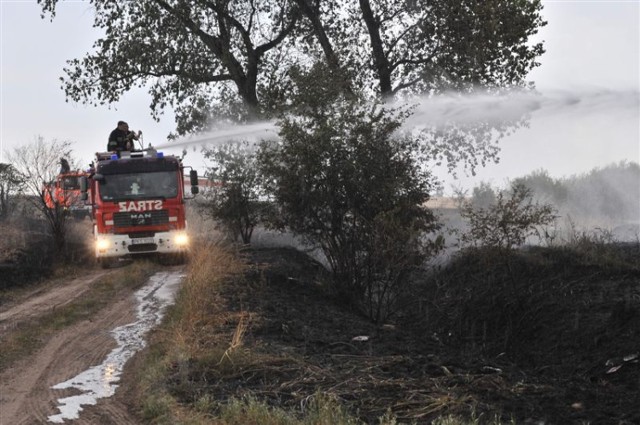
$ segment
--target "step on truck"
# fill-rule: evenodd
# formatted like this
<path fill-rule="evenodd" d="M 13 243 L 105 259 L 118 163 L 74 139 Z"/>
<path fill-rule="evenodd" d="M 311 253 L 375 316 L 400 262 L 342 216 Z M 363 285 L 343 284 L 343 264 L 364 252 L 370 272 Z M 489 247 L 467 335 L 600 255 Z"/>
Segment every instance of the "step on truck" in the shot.
<path fill-rule="evenodd" d="M 181 262 L 185 260 L 189 247 L 189 238 L 185 213 L 185 185 L 184 168 L 181 158 L 173 155 L 166 155 L 151 148 L 136 152 L 97 153 L 88 177 L 82 180 L 81 192 L 85 198 L 90 198 L 92 213 L 96 260 L 104 267 L 108 267 L 118 259 L 148 254 L 154 254 L 168 257 Z M 191 194 L 195 196 L 199 192 L 197 171 L 191 170 L 189 174 Z"/>

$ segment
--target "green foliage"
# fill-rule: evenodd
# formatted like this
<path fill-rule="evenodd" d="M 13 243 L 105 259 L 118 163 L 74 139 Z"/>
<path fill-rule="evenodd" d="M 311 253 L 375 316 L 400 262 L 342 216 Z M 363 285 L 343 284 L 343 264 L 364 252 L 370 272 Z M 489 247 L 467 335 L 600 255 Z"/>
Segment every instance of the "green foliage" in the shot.
<path fill-rule="evenodd" d="M 560 206 L 566 202 L 568 197 L 568 187 L 560 180 L 550 177 L 546 170 L 541 169 L 535 171 L 530 174 L 520 178 L 515 179 L 513 183 L 523 185 L 532 190 L 534 194 L 537 198 L 543 198 L 547 199 L 556 206 Z"/>
<path fill-rule="evenodd" d="M 588 216 L 617 221 L 628 221 L 637 223 L 640 216 L 640 192 L 638 184 L 640 180 L 640 164 L 636 162 L 622 162 L 595 169 L 585 174 L 572 177 L 563 182 L 569 190 L 568 205 L 573 216 L 583 218 Z"/>
<path fill-rule="evenodd" d="M 0 221 L 5 220 L 10 214 L 13 209 L 12 197 L 21 192 L 25 184 L 25 181 L 23 177 L 15 168 L 12 164 L 0 163 Z"/>
<path fill-rule="evenodd" d="M 415 101 L 438 94 L 502 93 L 528 86 L 527 73 L 538 65 L 537 59 L 544 51 L 541 43 L 533 43 L 530 39 L 545 23 L 540 14 L 542 7 L 540 0 L 509 2 L 499 0 L 475 1 L 423 0 L 401 1 L 389 0 L 346 2 L 337 0 L 280 2 L 275 0 L 255 0 L 226 1 L 144 0 L 132 2 L 108 2 L 89 0 L 95 11 L 95 27 L 104 30 L 105 36 L 95 42 L 95 49 L 82 58 L 69 60 L 62 85 L 69 100 L 94 104 L 109 104 L 118 101 L 124 93 L 139 87 L 147 87 L 151 96 L 151 113 L 158 120 L 167 108 L 175 113 L 177 135 L 207 130 L 220 121 L 242 122 L 274 117 L 291 106 L 291 98 L 296 96 L 296 72 L 313 70 L 313 64 L 322 60 L 333 73 L 334 80 L 317 79 L 326 83 L 321 90 L 329 88 L 348 94 L 358 88 L 372 103 L 384 100 Z M 497 144 L 502 135 L 523 124 L 524 116 L 500 123 L 476 122 L 436 128 L 421 118 L 423 151 L 437 164 L 446 163 L 451 173 L 461 164 L 471 173 L 490 160 L 496 161 L 499 150 Z M 59 0 L 38 0 L 43 12 L 54 16 Z M 308 96 L 308 106 L 313 107 L 313 98 Z M 313 94 L 314 86 L 305 87 Z"/>
<path fill-rule="evenodd" d="M 474 207 L 487 208 L 496 203 L 496 194 L 492 186 L 487 182 L 481 182 L 479 186 L 474 187 L 472 193 L 472 202 Z"/>
<path fill-rule="evenodd" d="M 503 191 L 498 193 L 494 204 L 484 207 L 476 207 L 472 201 L 463 202 L 461 206 L 461 216 L 469 221 L 469 230 L 461 234 L 461 240 L 464 244 L 505 249 L 510 249 L 520 246 L 525 242 L 527 237 L 538 234 L 538 228 L 552 223 L 555 218 L 554 211 L 551 205 L 534 203 L 532 199 L 532 191 L 521 184 L 512 184 L 510 193 Z"/>
<path fill-rule="evenodd" d="M 453 2 L 445 0 L 417 0 L 402 2 L 391 0 L 353 2 L 341 8 L 338 1 L 333 0 L 334 7 L 325 12 L 333 25 L 328 25 L 328 32 L 338 47 L 338 57 L 351 57 L 364 85 L 386 96 L 402 93 L 428 93 L 455 90 L 471 91 L 478 87 L 505 87 L 522 85 L 527 72 L 538 65 L 535 59 L 544 52 L 541 43 L 532 43 L 528 41 L 545 23 L 540 16 L 541 4 L 540 0 L 509 2 L 494 0 L 483 1 L 465 0 Z M 348 18 L 341 17 L 346 11 Z"/>
<path fill-rule="evenodd" d="M 240 237 L 243 243 L 249 243 L 254 229 L 267 209 L 268 204 L 260 199 L 260 177 L 257 170 L 255 152 L 248 142 L 230 143 L 205 150 L 205 157 L 212 160 L 214 164 L 208 171 L 209 179 L 214 182 L 214 189 L 204 195 L 209 200 L 204 206 L 204 212 L 219 223 L 216 227 L 225 229 L 234 241 Z"/>
<path fill-rule="evenodd" d="M 69 60 L 63 85 L 67 97 L 75 101 L 96 104 L 108 104 L 118 101 L 124 93 L 137 87 L 148 87 L 152 100 L 151 106 L 154 117 L 158 119 L 166 108 L 174 109 L 176 115 L 178 134 L 206 129 L 208 119 L 215 115 L 235 120 L 260 113 L 260 97 L 280 82 L 281 76 L 289 66 L 289 56 L 281 45 L 294 28 L 298 20 L 298 13 L 288 2 L 243 0 L 230 3 L 226 1 L 172 1 L 150 0 L 130 2 L 108 2 L 91 0 L 95 17 L 94 26 L 103 30 L 106 35 L 95 42 L 94 49 L 83 58 Z M 44 12 L 54 16 L 58 0 L 38 0 Z"/>
<path fill-rule="evenodd" d="M 523 184 L 534 192 L 534 199 L 543 202 L 549 202 L 557 206 L 560 215 L 567 221 L 565 242 L 570 243 L 578 227 L 588 232 L 596 226 L 602 229 L 609 227 L 617 238 L 629 241 L 637 240 L 640 212 L 640 191 L 637 186 L 640 179 L 640 165 L 636 162 L 623 161 L 618 163 L 613 163 L 601 168 L 594 169 L 587 173 L 556 179 L 550 177 L 546 171 L 540 170 L 515 180 L 514 183 Z"/>
<path fill-rule="evenodd" d="M 360 87 L 372 97 L 407 96 L 411 94 L 430 95 L 451 90 L 469 92 L 479 88 L 523 87 L 528 72 L 539 64 L 536 60 L 544 51 L 542 44 L 529 41 L 545 23 L 540 16 L 541 0 L 507 2 L 496 0 L 479 1 L 417 0 L 402 2 L 391 0 L 350 2 L 327 0 L 314 3 L 304 0 L 285 2 L 270 0 L 228 2 L 224 1 L 146 0 L 131 2 L 109 2 L 90 0 L 95 14 L 94 26 L 106 34 L 95 42 L 95 49 L 83 58 L 69 60 L 63 85 L 67 97 L 73 101 L 106 104 L 118 101 L 125 92 L 137 87 L 147 87 L 152 97 L 151 109 L 157 119 L 167 107 L 175 110 L 178 134 L 204 129 L 213 115 L 235 120 L 279 111 L 288 102 L 293 86 L 289 70 L 296 65 L 306 70 L 322 56 L 332 70 L 350 69 L 356 78 L 348 84 L 338 80 L 334 85 L 347 92 L 353 87 Z M 54 16 L 59 0 L 38 0 L 43 12 Z"/>
<path fill-rule="evenodd" d="M 294 413 L 272 407 L 253 396 L 247 396 L 243 400 L 233 399 L 221 406 L 219 418 L 220 423 L 227 425 L 242 425 L 246 424 L 275 425 L 359 425 L 363 423 L 349 414 L 343 406 L 336 400 L 326 395 L 319 393 L 310 398 L 309 402 L 303 407 L 304 411 L 303 417 L 298 419 Z"/>
<path fill-rule="evenodd" d="M 257 160 L 265 179 L 267 193 L 273 197 L 279 215 L 271 220 L 272 226 L 289 230 L 322 249 L 330 265 L 338 291 L 344 293 L 360 306 L 375 320 L 382 320 L 392 312 L 396 297 L 403 288 L 407 274 L 422 261 L 432 247 L 421 236 L 436 228 L 435 219 L 430 211 L 422 207 L 432 187 L 430 175 L 416 163 L 417 142 L 396 132 L 409 112 L 365 105 L 352 96 L 344 96 L 329 89 L 317 107 L 284 117 L 281 121 L 281 141 L 263 143 Z M 300 78 L 300 94 L 304 96 L 306 84 L 318 85 L 317 72 L 311 72 L 308 79 Z M 323 78 L 328 79 L 326 87 L 330 87 L 331 72 L 327 70 Z"/>

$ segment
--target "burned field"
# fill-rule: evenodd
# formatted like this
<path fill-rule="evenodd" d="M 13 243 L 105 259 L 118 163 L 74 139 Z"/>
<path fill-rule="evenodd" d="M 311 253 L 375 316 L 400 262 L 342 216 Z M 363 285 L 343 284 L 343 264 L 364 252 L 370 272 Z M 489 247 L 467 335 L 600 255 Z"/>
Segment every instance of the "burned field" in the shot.
<path fill-rule="evenodd" d="M 470 418 L 479 422 L 565 424 L 569 423 L 640 424 L 640 406 L 637 396 L 640 385 L 640 253 L 637 243 L 604 247 L 598 253 L 561 248 L 541 248 L 509 254 L 471 250 L 441 269 L 414 277 L 409 297 L 401 302 L 394 320 L 377 326 L 323 289 L 323 268 L 300 252 L 287 249 L 251 250 L 246 256 L 249 268 L 243 279 L 234 279 L 222 285 L 213 313 L 219 318 L 206 337 L 206 345 L 234 348 L 233 358 L 218 355 L 214 361 L 193 359 L 184 365 L 176 365 L 166 384 L 170 393 L 187 406 L 206 394 L 219 402 L 251 396 L 270 405 L 303 412 L 309 399 L 320 394 L 337 400 L 364 423 L 378 423 L 383 416 L 398 418 L 396 422 L 425 424 L 444 417 Z"/>

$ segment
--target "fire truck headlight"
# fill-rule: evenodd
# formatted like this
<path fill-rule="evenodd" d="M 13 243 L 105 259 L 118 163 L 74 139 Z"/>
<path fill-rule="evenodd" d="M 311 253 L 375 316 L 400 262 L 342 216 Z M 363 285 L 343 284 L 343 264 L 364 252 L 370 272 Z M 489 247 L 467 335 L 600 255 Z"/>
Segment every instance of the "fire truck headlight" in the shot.
<path fill-rule="evenodd" d="M 189 241 L 188 235 L 185 233 L 180 233 L 175 236 L 174 241 L 175 244 L 180 247 L 184 247 L 188 245 Z"/>
<path fill-rule="evenodd" d="M 107 249 L 109 246 L 109 241 L 106 239 L 98 239 L 96 242 L 96 247 L 99 251 L 103 251 Z"/>

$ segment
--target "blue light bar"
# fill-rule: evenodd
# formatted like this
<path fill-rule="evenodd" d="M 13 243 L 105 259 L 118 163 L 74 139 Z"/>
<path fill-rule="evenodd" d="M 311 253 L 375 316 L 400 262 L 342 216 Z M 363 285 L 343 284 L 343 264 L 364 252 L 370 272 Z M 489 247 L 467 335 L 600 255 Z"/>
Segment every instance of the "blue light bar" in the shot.
<path fill-rule="evenodd" d="M 163 152 L 157 152 L 156 156 L 158 157 L 156 158 L 163 158 L 164 156 Z"/>
<path fill-rule="evenodd" d="M 117 160 L 118 158 L 117 154 L 112 154 L 110 158 L 112 160 Z"/>

